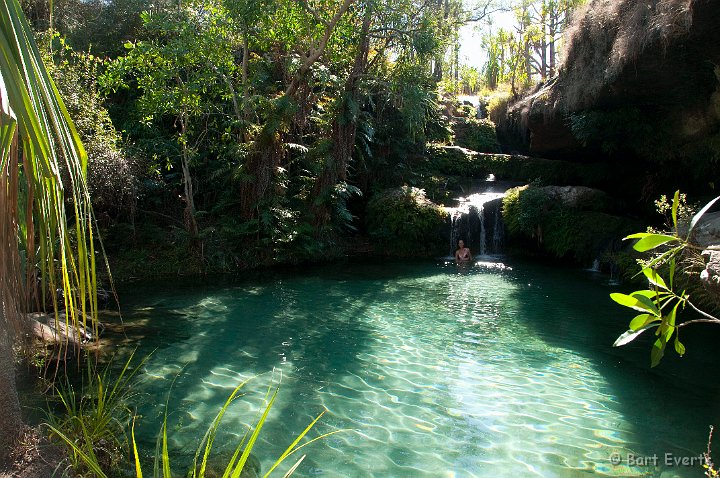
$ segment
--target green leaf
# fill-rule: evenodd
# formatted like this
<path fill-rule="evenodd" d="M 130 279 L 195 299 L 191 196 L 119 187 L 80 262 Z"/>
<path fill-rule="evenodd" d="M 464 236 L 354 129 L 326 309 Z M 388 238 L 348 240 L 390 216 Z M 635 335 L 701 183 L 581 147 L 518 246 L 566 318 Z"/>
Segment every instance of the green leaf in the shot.
<path fill-rule="evenodd" d="M 649 312 L 656 316 L 660 316 L 659 310 L 651 299 L 645 296 L 644 291 L 638 291 L 638 292 L 628 295 L 620 293 L 614 293 L 610 294 L 610 298 L 621 305 L 643 312 Z"/>
<path fill-rule="evenodd" d="M 641 270 L 651 284 L 666 290 L 669 290 L 665 282 L 655 269 L 646 267 Z"/>
<path fill-rule="evenodd" d="M 679 204 L 679 190 L 677 190 L 674 195 L 672 206 L 672 216 L 673 226 L 675 230 L 676 232 L 678 227 L 677 224 L 677 215 Z"/>
<path fill-rule="evenodd" d="M 655 323 L 651 323 L 642 327 L 637 330 L 629 330 L 619 336 L 613 344 L 613 347 L 619 347 L 624 345 L 632 341 L 645 331 L 651 328 L 659 326 Z"/>
<path fill-rule="evenodd" d="M 659 320 L 657 316 L 650 314 L 640 314 L 631 320 L 629 327 L 631 331 L 636 331 L 642 328 L 652 322 Z"/>
<path fill-rule="evenodd" d="M 678 355 L 683 356 L 685 353 L 685 346 L 679 341 L 679 337 L 676 335 L 675 341 L 674 343 L 675 349 L 678 354 Z"/>
<path fill-rule="evenodd" d="M 658 338 L 654 343 L 651 352 L 651 367 L 655 368 L 654 367 L 658 365 L 664 354 L 664 351 L 666 346 L 666 342 L 661 339 L 663 338 Z"/>
<path fill-rule="evenodd" d="M 656 248 L 661 245 L 671 241 L 678 240 L 678 238 L 674 236 L 664 234 L 642 233 L 635 233 L 624 238 L 627 239 L 640 239 L 634 244 L 633 248 L 639 252 L 645 252 Z"/>

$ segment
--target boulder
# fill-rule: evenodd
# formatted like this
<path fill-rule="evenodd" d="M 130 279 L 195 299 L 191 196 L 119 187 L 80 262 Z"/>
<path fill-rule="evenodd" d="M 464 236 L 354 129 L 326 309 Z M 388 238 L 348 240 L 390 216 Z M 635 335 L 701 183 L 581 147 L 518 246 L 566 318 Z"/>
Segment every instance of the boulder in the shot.
<path fill-rule="evenodd" d="M 719 212 L 705 213 L 700 219 L 693 229 L 693 242 L 702 247 L 706 247 L 714 245 L 720 245 L 720 210 Z"/>
<path fill-rule="evenodd" d="M 720 247 L 720 212 L 708 213 L 703 215 L 693 229 L 693 242 L 699 246 L 708 248 L 701 253 L 706 259 L 705 269 L 700 275 L 701 280 L 716 287 L 720 284 L 720 250 L 714 250 Z"/>

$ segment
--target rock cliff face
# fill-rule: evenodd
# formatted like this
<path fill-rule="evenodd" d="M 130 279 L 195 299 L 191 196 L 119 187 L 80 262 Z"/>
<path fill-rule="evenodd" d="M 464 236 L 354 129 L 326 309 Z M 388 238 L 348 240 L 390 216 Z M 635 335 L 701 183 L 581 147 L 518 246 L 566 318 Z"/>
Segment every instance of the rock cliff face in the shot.
<path fill-rule="evenodd" d="M 557 76 L 508 108 L 507 121 L 500 132 L 501 138 L 512 138 L 516 145 L 520 142 L 529 154 L 556 159 L 600 157 L 626 161 L 628 157 L 657 165 L 673 161 L 692 162 L 690 168 L 707 182 L 707 173 L 701 172 L 720 157 L 720 0 L 591 0 L 584 11 L 578 12 L 573 26 L 568 33 L 567 53 Z"/>

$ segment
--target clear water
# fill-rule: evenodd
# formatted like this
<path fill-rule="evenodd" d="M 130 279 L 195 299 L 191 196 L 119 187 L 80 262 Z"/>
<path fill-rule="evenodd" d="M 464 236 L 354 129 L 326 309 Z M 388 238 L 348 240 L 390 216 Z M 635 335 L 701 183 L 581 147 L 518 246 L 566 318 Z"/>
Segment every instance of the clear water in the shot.
<path fill-rule="evenodd" d="M 346 430 L 302 449 L 307 456 L 295 476 L 352 477 L 462 477 L 703 476 L 697 457 L 694 466 L 665 466 L 665 453 L 675 457 L 696 457 L 706 449 L 708 425 L 719 424 L 717 356 L 709 356 L 705 340 L 715 332 L 709 326 L 684 336 L 689 354 L 681 360 L 671 352 L 658 369 L 649 370 L 649 339 L 619 350 L 609 346 L 632 318 L 608 299 L 609 288 L 602 277 L 586 271 L 559 270 L 521 263 L 507 264 L 490 259 L 462 269 L 449 262 L 374 264 L 352 264 L 284 273 L 278 272 L 243 280 L 218 280 L 172 284 L 139 284 L 121 291 L 129 334 L 138 333 L 141 354 L 155 350 L 145 367 L 136 432 L 144 449 L 152 451 L 171 383 L 169 429 L 179 475 L 223 401 L 240 381 L 255 377 L 245 388 L 247 394 L 231 406 L 217 442 L 221 453 L 246 432 L 246 426 L 256 418 L 268 388 L 282 376 L 279 395 L 255 452 L 264 470 L 320 411 L 328 410 L 312 435 L 340 429 Z"/>

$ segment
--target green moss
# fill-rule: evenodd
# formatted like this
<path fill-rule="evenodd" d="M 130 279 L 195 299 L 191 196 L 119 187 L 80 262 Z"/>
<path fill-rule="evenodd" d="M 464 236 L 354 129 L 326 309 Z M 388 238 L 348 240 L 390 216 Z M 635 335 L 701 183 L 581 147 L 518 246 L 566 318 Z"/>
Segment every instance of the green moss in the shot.
<path fill-rule="evenodd" d="M 424 191 L 420 189 L 404 186 L 374 196 L 369 202 L 367 208 L 367 219 L 368 231 L 372 241 L 378 251 L 386 254 L 404 257 L 415 256 L 428 256 L 440 253 L 445 245 L 443 233 L 445 229 L 447 220 L 447 213 L 443 208 L 426 199 Z"/>
<path fill-rule="evenodd" d="M 587 199 L 582 199 L 571 206 L 552 196 L 548 189 L 533 184 L 509 190 L 503 200 L 503 218 L 511 238 L 525 240 L 533 238 L 541 249 L 559 258 L 568 258 L 580 263 L 588 263 L 601 255 L 617 241 L 634 230 L 634 224 L 627 219 L 609 214 L 600 210 L 605 202 L 596 198 L 602 193 L 589 194 Z"/>

